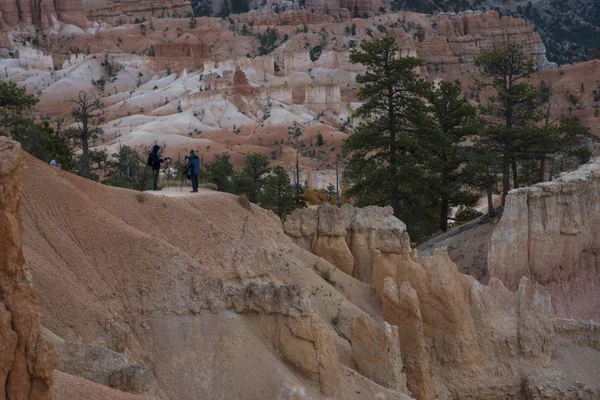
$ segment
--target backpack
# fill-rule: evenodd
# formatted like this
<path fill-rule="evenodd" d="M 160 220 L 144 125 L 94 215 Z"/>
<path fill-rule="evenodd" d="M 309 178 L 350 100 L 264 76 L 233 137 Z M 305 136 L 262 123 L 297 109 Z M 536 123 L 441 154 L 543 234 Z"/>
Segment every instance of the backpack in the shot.
<path fill-rule="evenodd" d="M 152 155 L 151 153 L 148 157 L 147 162 L 147 166 L 152 167 L 153 163 Z"/>

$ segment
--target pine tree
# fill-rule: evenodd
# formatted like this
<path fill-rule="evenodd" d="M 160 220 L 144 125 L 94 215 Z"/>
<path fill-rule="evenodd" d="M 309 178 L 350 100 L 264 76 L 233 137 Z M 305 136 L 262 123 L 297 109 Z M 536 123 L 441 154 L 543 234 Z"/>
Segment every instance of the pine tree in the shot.
<path fill-rule="evenodd" d="M 525 53 L 521 45 L 509 44 L 502 48 L 485 50 L 476 56 L 475 64 L 480 70 L 481 78 L 476 79 L 475 85 L 478 89 L 489 88 L 495 93 L 488 99 L 488 103 L 481 108 L 483 114 L 488 117 L 487 122 L 488 128 L 484 132 L 496 146 L 497 150 L 502 154 L 502 182 L 503 188 L 502 203 L 503 205 L 510 187 L 510 170 L 512 165 L 513 173 L 513 182 L 518 188 L 517 163 L 518 157 L 524 154 L 523 147 L 533 147 L 532 141 L 540 138 L 533 125 L 541 117 L 533 105 L 539 94 L 538 90 L 527 81 L 531 74 L 537 70 L 531 57 Z"/>
<path fill-rule="evenodd" d="M 439 227 L 442 231 L 446 231 L 448 227 L 448 213 L 450 208 L 461 205 L 472 206 L 477 200 L 477 196 L 464 189 L 465 179 L 460 169 L 461 164 L 465 163 L 466 142 L 469 137 L 477 133 L 476 110 L 462 94 L 462 87 L 458 81 L 454 82 L 444 81 L 436 88 L 428 92 L 426 96 L 429 104 L 427 115 L 420 127 L 417 139 L 424 152 L 422 159 L 423 168 L 427 171 L 426 177 L 435 198 L 439 200 Z"/>
<path fill-rule="evenodd" d="M 264 208 L 271 210 L 281 218 L 283 218 L 292 212 L 297 206 L 295 198 L 295 191 L 291 184 L 288 173 L 280 166 L 276 166 L 265 180 L 264 188 L 260 205 Z"/>
<path fill-rule="evenodd" d="M 317 136 L 317 141 L 316 145 L 319 147 L 323 146 L 325 143 L 322 134 L 319 133 Z"/>
<path fill-rule="evenodd" d="M 64 137 L 54 131 L 46 120 L 39 123 L 23 115 L 39 101 L 35 96 L 26 94 L 26 89 L 18 86 L 12 82 L 0 82 L 0 121 L 4 130 L 4 133 L 20 143 L 23 149 L 42 161 L 48 162 L 55 160 L 60 163 L 63 169 L 69 170 L 73 169 L 73 162 L 72 151 Z"/>
<path fill-rule="evenodd" d="M 25 110 L 34 106 L 39 101 L 35 96 L 26 94 L 26 89 L 18 86 L 13 82 L 0 82 L 0 109 L 3 121 L 5 121 L 5 118 L 19 114 Z"/>
<path fill-rule="evenodd" d="M 107 162 L 106 169 L 105 178 L 102 183 L 114 186 L 127 188 L 140 191 L 146 190 L 151 187 L 152 177 L 151 169 L 147 167 L 142 156 L 132 148 L 128 146 L 121 145 L 118 153 L 112 154 L 112 159 Z M 141 154 L 146 154 L 151 151 L 148 149 Z"/>
<path fill-rule="evenodd" d="M 236 192 L 239 194 L 246 194 L 249 201 L 253 203 L 258 203 L 259 197 L 264 184 L 264 176 L 270 172 L 269 161 L 264 155 L 257 153 L 253 153 L 246 156 L 245 165 L 240 174 L 236 178 Z"/>
<path fill-rule="evenodd" d="M 349 156 L 344 172 L 344 179 L 352 185 L 346 193 L 356 199 L 358 205 L 392 205 L 395 215 L 412 226 L 415 233 L 420 218 L 419 209 L 425 194 L 419 186 L 423 179 L 423 172 L 415 157 L 409 156 L 415 153 L 417 145 L 415 141 L 416 124 L 423 119 L 425 108 L 423 98 L 430 85 L 415 73 L 415 69 L 423 64 L 422 60 L 410 57 L 402 57 L 393 37 L 386 37 L 369 42 L 362 42 L 358 51 L 351 51 L 350 62 L 362 64 L 367 67 L 367 73 L 357 76 L 357 81 L 361 86 L 358 96 L 364 103 L 353 115 L 364 122 L 356 130 L 344 143 L 343 148 Z"/>
<path fill-rule="evenodd" d="M 46 120 L 37 125 L 33 120 L 22 118 L 19 122 L 12 127 L 10 134 L 11 139 L 18 141 L 21 145 L 23 150 L 37 158 L 48 163 L 52 160 L 56 161 L 60 164 L 62 169 L 70 171 L 74 166 L 73 156 L 72 151 L 65 138 L 59 135 L 52 129 Z"/>
<path fill-rule="evenodd" d="M 233 167 L 230 161 L 230 155 L 227 153 L 223 153 L 216 156 L 212 163 L 206 165 L 205 169 L 208 182 L 216 184 L 219 191 L 234 193 L 233 180 L 235 173 Z"/>
<path fill-rule="evenodd" d="M 493 199 L 494 189 L 498 181 L 498 177 L 501 172 L 502 153 L 496 150 L 496 146 L 485 136 L 479 136 L 476 140 L 473 146 L 467 149 L 466 161 L 463 173 L 469 186 L 484 191 L 486 194 L 488 206 L 488 216 L 493 218 L 496 214 Z"/>
<path fill-rule="evenodd" d="M 335 204 L 336 203 L 337 193 L 335 186 L 331 183 L 330 183 L 325 190 L 326 197 L 327 201 L 331 204 Z"/>

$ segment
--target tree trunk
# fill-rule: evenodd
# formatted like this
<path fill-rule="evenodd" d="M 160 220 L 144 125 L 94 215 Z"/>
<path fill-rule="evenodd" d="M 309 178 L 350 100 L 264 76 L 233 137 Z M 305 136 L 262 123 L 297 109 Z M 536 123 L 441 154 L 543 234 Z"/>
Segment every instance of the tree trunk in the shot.
<path fill-rule="evenodd" d="M 544 182 L 545 175 L 546 159 L 544 156 L 540 161 L 540 169 L 539 180 L 540 182 Z"/>
<path fill-rule="evenodd" d="M 439 222 L 442 232 L 446 232 L 448 228 L 448 200 L 447 195 L 444 189 L 447 184 L 447 179 L 448 173 L 445 167 L 441 170 L 442 183 L 441 181 L 442 189 L 442 193 L 440 205 L 440 218 Z M 446 165 L 447 158 L 444 154 L 440 158 Z"/>
<path fill-rule="evenodd" d="M 518 181 L 518 168 L 516 160 L 512 160 L 512 164 L 513 180 L 513 186 L 516 190 L 519 186 Z"/>
<path fill-rule="evenodd" d="M 488 204 L 488 215 L 489 217 L 493 217 L 496 215 L 495 210 L 493 204 L 492 189 L 491 180 L 489 176 L 488 177 L 488 183 L 486 188 Z"/>
<path fill-rule="evenodd" d="M 503 158 L 503 184 L 502 205 L 506 204 L 505 203 L 507 194 L 510 189 L 510 160 L 506 151 Z"/>
<path fill-rule="evenodd" d="M 440 207 L 440 216 L 439 225 L 442 232 L 446 232 L 448 227 L 448 202 L 446 199 L 442 199 Z"/>
<path fill-rule="evenodd" d="M 89 153 L 89 144 L 87 138 L 88 137 L 82 137 L 82 154 L 81 158 L 82 166 L 81 165 L 82 171 L 82 176 L 89 179 L 90 177 Z"/>
<path fill-rule="evenodd" d="M 397 171 L 397 149 L 395 123 L 396 114 L 393 99 L 393 87 L 388 87 L 388 112 L 390 140 L 390 162 L 391 178 L 390 197 L 391 205 L 394 211 L 394 215 L 399 218 L 400 216 L 400 209 L 398 192 Z"/>

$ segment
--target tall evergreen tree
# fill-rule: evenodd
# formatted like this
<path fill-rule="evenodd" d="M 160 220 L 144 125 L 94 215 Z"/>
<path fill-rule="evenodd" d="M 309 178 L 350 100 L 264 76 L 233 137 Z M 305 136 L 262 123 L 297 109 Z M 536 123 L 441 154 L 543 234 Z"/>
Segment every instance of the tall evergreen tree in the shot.
<path fill-rule="evenodd" d="M 524 148 L 533 146 L 533 142 L 538 141 L 540 132 L 536 132 L 533 123 L 540 119 L 540 115 L 534 104 L 539 95 L 538 89 L 528 82 L 529 76 L 537 70 L 533 60 L 520 45 L 509 44 L 504 47 L 485 50 L 476 56 L 475 64 L 480 70 L 481 78 L 476 79 L 475 84 L 478 89 L 490 89 L 493 93 L 488 99 L 487 103 L 481 109 L 483 114 L 488 117 L 486 121 L 488 128 L 484 132 L 494 143 L 502 155 L 502 184 L 503 188 L 502 203 L 503 205 L 510 187 L 510 170 L 512 165 L 513 173 L 513 182 L 518 188 L 517 165 L 518 156 L 524 154 Z"/>
<path fill-rule="evenodd" d="M 420 186 L 423 181 L 423 171 L 417 159 L 416 127 L 426 111 L 423 97 L 429 89 L 430 85 L 416 73 L 415 69 L 423 65 L 423 61 L 412 57 L 402 57 L 393 37 L 386 37 L 376 40 L 362 42 L 359 50 L 351 52 L 350 59 L 352 63 L 360 63 L 367 67 L 367 73 L 357 76 L 357 81 L 361 86 L 358 96 L 363 103 L 354 116 L 364 121 L 345 142 L 343 146 L 345 152 L 350 154 L 344 173 L 344 179 L 353 185 L 346 193 L 357 200 L 358 205 L 391 205 L 396 216 L 404 220 L 413 230 L 412 235 L 421 226 L 422 218 L 429 217 L 423 214 L 423 205 L 427 200 L 426 190 Z M 437 225 L 435 220 L 426 223 Z"/>
<path fill-rule="evenodd" d="M 431 192 L 439 201 L 439 227 L 442 231 L 446 231 L 448 227 L 448 213 L 450 208 L 461 205 L 472 206 L 477 200 L 477 196 L 465 189 L 465 178 L 460 167 L 466 161 L 467 139 L 477 133 L 476 114 L 476 108 L 470 105 L 467 100 L 462 94 L 462 88 L 459 82 L 444 81 L 436 88 L 428 92 L 426 96 L 428 103 L 428 113 L 422 124 L 417 139 L 424 151 L 424 155 L 422 159 L 423 167 L 427 172 L 426 178 L 431 186 Z"/>

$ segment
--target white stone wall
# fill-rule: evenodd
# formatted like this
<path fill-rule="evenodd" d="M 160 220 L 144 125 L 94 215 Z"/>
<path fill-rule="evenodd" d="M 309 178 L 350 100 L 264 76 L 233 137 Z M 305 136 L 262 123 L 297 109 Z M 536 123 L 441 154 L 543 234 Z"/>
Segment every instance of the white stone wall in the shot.
<path fill-rule="evenodd" d="M 27 46 L 19 48 L 19 62 L 21 67 L 28 70 L 30 69 L 47 70 L 53 70 L 54 66 L 53 61 L 51 55 L 45 55 L 42 51 Z"/>

